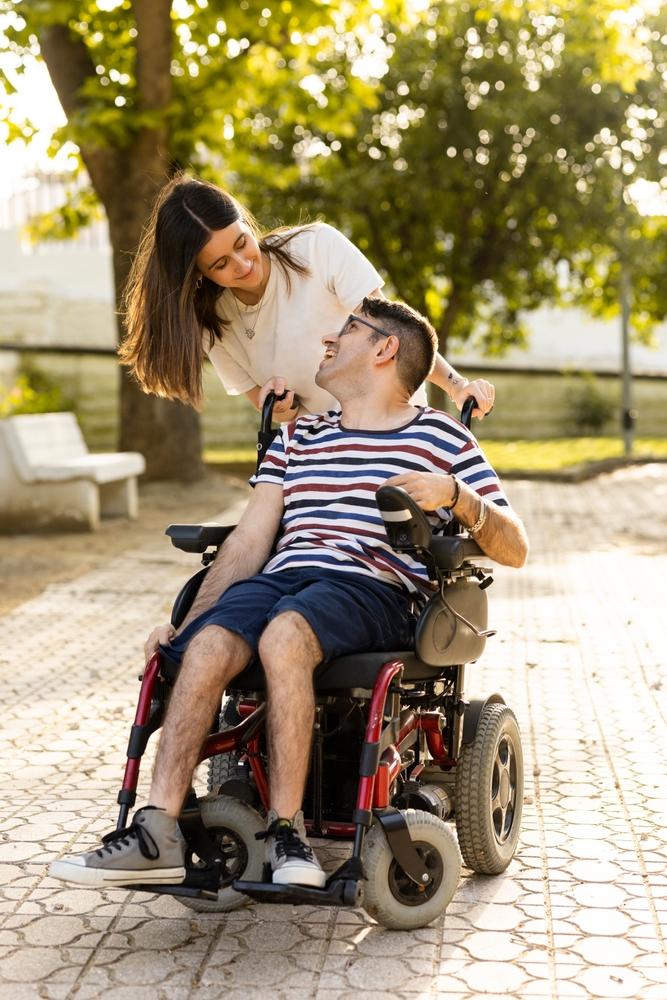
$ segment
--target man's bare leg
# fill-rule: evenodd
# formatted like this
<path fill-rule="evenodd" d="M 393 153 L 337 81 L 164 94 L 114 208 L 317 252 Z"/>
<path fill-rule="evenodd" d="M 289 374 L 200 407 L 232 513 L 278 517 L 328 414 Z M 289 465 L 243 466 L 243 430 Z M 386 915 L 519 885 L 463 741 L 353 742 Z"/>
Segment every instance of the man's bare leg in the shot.
<path fill-rule="evenodd" d="M 156 758 L 148 804 L 165 810 L 171 816 L 178 817 L 191 782 L 203 743 L 210 731 L 215 714 L 219 708 L 224 691 L 229 683 L 249 663 L 252 653 L 250 646 L 237 634 L 219 626 L 212 625 L 206 627 L 194 637 L 186 650 L 170 700 Z"/>
<path fill-rule="evenodd" d="M 314 714 L 313 671 L 322 660 L 322 651 L 319 641 L 307 621 L 298 612 L 288 611 L 274 618 L 267 627 L 260 640 L 259 652 L 267 680 L 270 804 L 280 817 L 291 819 L 301 807 L 308 773 Z"/>

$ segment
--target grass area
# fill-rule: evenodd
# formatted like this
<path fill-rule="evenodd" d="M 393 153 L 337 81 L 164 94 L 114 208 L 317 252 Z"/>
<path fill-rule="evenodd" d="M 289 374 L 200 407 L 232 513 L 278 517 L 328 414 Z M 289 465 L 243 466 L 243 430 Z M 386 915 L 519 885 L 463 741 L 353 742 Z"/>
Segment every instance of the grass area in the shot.
<path fill-rule="evenodd" d="M 257 459 L 257 452 L 255 448 L 247 448 L 243 449 L 221 450 L 217 449 L 205 450 L 203 454 L 204 461 L 210 464 L 233 465 L 255 463 Z"/>
<path fill-rule="evenodd" d="M 624 457 L 624 443 L 620 438 L 604 437 L 564 438 L 546 440 L 482 441 L 482 446 L 491 464 L 499 470 L 514 470 L 543 471 L 556 470 L 585 462 Z M 667 458 L 667 438 L 636 439 L 633 451 L 633 457 Z"/>
<path fill-rule="evenodd" d="M 585 462 L 620 457 L 624 455 L 623 442 L 619 437 L 589 437 L 585 438 L 564 438 L 545 440 L 530 440 L 498 441 L 487 439 L 482 441 L 482 446 L 491 464 L 499 470 L 526 470 L 543 471 L 560 469 Z M 204 452 L 204 460 L 208 463 L 234 466 L 255 464 L 256 452 L 253 448 L 229 450 L 209 450 Z M 667 438 L 644 438 L 636 440 L 633 455 L 639 457 L 667 458 Z"/>

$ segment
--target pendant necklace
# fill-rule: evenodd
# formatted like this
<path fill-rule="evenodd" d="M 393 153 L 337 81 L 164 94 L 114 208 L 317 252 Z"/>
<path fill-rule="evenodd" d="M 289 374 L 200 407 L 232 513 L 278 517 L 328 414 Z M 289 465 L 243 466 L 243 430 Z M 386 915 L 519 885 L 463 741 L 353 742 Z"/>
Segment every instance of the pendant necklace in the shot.
<path fill-rule="evenodd" d="M 251 328 L 246 327 L 244 318 L 239 307 L 237 299 L 233 292 L 232 292 L 239 317 L 244 327 L 245 336 L 251 341 L 255 335 L 255 331 L 263 303 L 263 293 L 259 301 L 259 306 L 255 315 L 254 322 Z"/>

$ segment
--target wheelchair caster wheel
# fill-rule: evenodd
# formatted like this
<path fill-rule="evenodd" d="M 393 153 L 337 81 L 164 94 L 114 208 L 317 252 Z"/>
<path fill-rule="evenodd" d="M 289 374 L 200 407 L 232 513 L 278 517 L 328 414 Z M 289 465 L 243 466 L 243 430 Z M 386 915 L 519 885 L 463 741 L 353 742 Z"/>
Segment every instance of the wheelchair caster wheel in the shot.
<path fill-rule="evenodd" d="M 407 809 L 404 814 L 413 843 L 431 875 L 431 881 L 425 886 L 418 886 L 407 876 L 394 857 L 381 824 L 375 823 L 369 832 L 363 854 L 363 862 L 367 880 L 364 884 L 364 899 L 363 906 L 367 913 L 385 927 L 398 930 L 408 930 L 424 927 L 440 915 L 452 899 L 459 882 L 461 863 L 456 837 L 450 827 L 434 815 L 419 810 Z"/>
<path fill-rule="evenodd" d="M 238 799 L 222 795 L 208 795 L 199 801 L 202 819 L 209 833 L 221 849 L 223 862 L 217 901 L 178 897 L 181 903 L 191 909 L 201 912 L 228 912 L 252 902 L 249 897 L 233 890 L 233 883 L 240 879 L 257 882 L 261 879 L 265 853 L 264 843 L 255 839 L 255 834 L 265 830 L 266 822 L 250 805 Z M 186 854 L 186 868 L 192 864 L 192 858 Z"/>
<path fill-rule="evenodd" d="M 522 812 L 524 783 L 524 766 L 520 732 L 514 713 L 505 705 L 493 703 L 486 706 L 480 718 L 476 736 L 472 743 L 464 745 L 456 767 L 455 813 L 459 844 L 465 864 L 477 873 L 492 875 L 504 871 L 514 856 L 519 836 Z"/>

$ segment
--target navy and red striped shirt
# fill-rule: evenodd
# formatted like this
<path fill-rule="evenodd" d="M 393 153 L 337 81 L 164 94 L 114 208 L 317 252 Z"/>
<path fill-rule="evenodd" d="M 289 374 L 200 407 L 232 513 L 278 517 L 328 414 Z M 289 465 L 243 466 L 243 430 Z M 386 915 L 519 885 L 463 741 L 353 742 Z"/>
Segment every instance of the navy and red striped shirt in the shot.
<path fill-rule="evenodd" d="M 277 547 L 262 571 L 268 573 L 304 567 L 319 567 L 368 575 L 415 592 L 415 584 L 429 587 L 425 567 L 407 554 L 398 554 L 391 548 L 375 499 L 376 490 L 391 477 L 413 471 L 454 475 L 486 499 L 502 506 L 509 506 L 498 479 L 472 434 L 458 421 L 444 413 L 425 406 L 408 425 L 387 431 L 348 430 L 341 424 L 340 411 L 300 417 L 292 427 L 282 426 L 251 483 L 275 483 L 283 486 L 285 508 Z M 435 533 L 442 532 L 451 515 L 449 511 L 427 512 Z"/>

